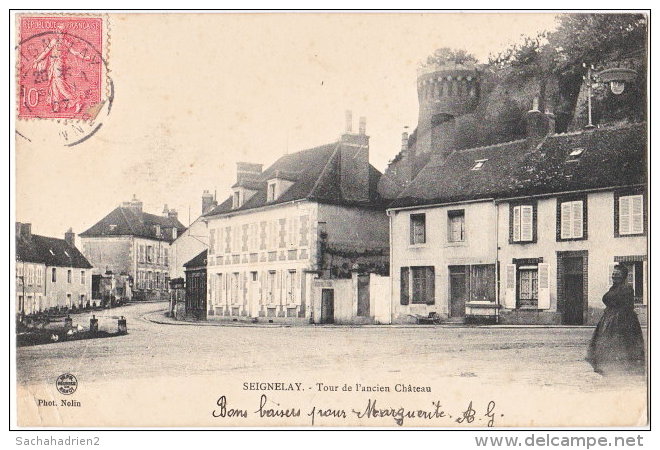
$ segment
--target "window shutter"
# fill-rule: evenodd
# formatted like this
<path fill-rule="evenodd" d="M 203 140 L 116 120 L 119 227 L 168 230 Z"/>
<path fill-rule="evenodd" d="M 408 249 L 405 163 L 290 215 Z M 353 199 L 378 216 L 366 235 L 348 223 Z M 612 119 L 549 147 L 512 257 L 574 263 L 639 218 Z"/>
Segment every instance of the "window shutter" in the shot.
<path fill-rule="evenodd" d="M 505 279 L 504 302 L 503 306 L 506 308 L 513 309 L 517 308 L 516 307 L 516 264 L 508 264 L 505 268 Z"/>
<path fill-rule="evenodd" d="M 648 281 L 647 274 L 647 261 L 643 261 L 642 286 L 643 293 L 642 294 L 642 302 L 645 306 L 647 303 L 647 279 Z"/>
<path fill-rule="evenodd" d="M 572 210 L 570 202 L 561 203 L 561 239 L 568 239 L 572 237 L 571 233 L 572 217 Z"/>
<path fill-rule="evenodd" d="M 426 293 L 427 305 L 435 305 L 435 282 L 434 284 L 435 278 L 434 267 L 427 267 L 425 272 L 426 274 Z"/>
<path fill-rule="evenodd" d="M 400 301 L 401 305 L 409 305 L 409 273 L 410 269 L 407 267 L 401 267 L 400 290 Z"/>
<path fill-rule="evenodd" d="M 533 216 L 533 206 L 526 205 L 521 207 L 521 241 L 532 241 L 533 237 L 533 222 L 532 224 Z"/>
<path fill-rule="evenodd" d="M 583 201 L 576 201 L 572 203 L 573 228 L 572 235 L 573 238 L 583 238 Z"/>
<path fill-rule="evenodd" d="M 639 233 L 643 233 L 643 196 L 638 195 L 636 196 L 630 197 L 630 232 L 635 234 Z"/>
<path fill-rule="evenodd" d="M 513 208 L 513 242 L 517 242 L 521 240 L 520 219 L 520 213 L 521 207 L 517 206 Z"/>
<path fill-rule="evenodd" d="M 608 285 L 608 289 L 613 285 L 612 274 L 614 267 L 618 264 L 615 262 L 611 262 L 609 263 L 608 264 L 608 271 L 607 275 Z"/>
<path fill-rule="evenodd" d="M 550 282 L 549 284 L 550 275 L 549 264 L 538 264 L 538 309 L 550 309 Z"/>
<path fill-rule="evenodd" d="M 630 197 L 619 197 L 619 234 L 630 234 Z"/>

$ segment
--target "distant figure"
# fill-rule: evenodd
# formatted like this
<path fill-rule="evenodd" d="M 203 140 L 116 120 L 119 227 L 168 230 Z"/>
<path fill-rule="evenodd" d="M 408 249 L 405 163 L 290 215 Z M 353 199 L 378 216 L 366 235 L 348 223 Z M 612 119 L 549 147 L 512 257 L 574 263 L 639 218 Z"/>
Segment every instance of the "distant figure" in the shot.
<path fill-rule="evenodd" d="M 644 343 L 640 324 L 637 315 L 634 310 L 634 293 L 632 287 L 625 282 L 629 271 L 625 265 L 617 264 L 612 273 L 613 285 L 603 297 L 603 303 L 607 306 L 595 330 L 589 346 L 587 360 L 593 367 L 595 372 L 604 375 L 615 373 L 632 373 L 643 374 L 645 365 L 644 354 Z"/>
<path fill-rule="evenodd" d="M 55 35 L 49 42 L 44 49 L 41 54 L 37 56 L 33 63 L 33 69 L 40 71 L 47 71 L 48 81 L 48 91 L 46 101 L 51 107 L 53 112 L 57 112 L 62 108 L 67 108 L 75 107 L 75 112 L 79 113 L 83 105 L 82 101 L 83 94 L 77 91 L 76 86 L 66 79 L 70 76 L 70 65 L 67 60 L 69 54 L 73 55 L 83 60 L 87 61 L 91 60 L 90 56 L 77 51 L 73 46 L 73 41 L 71 37 L 65 33 L 64 25 L 57 26 Z"/>

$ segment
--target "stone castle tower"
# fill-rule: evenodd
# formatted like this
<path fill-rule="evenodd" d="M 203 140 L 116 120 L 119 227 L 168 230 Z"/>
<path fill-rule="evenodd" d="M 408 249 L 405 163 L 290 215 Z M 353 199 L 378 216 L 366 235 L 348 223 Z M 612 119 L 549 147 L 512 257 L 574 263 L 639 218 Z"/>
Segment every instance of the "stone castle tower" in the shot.
<path fill-rule="evenodd" d="M 449 64 L 440 66 L 425 67 L 418 71 L 417 86 L 419 105 L 419 113 L 417 129 L 415 153 L 420 154 L 448 151 L 456 146 L 454 141 L 456 121 L 460 117 L 474 112 L 480 102 L 480 83 L 479 74 L 474 65 L 462 64 Z"/>

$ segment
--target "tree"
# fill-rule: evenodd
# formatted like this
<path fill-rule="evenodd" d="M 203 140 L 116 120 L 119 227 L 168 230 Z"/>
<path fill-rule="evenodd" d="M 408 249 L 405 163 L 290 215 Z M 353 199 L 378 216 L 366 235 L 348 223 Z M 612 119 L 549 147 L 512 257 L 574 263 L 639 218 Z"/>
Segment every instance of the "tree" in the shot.
<path fill-rule="evenodd" d="M 426 62 L 421 62 L 420 67 L 424 67 L 441 66 L 449 64 L 455 64 L 459 65 L 468 64 L 475 64 L 478 62 L 475 56 L 462 49 L 453 49 L 446 47 L 437 49 L 432 55 L 427 57 Z"/>

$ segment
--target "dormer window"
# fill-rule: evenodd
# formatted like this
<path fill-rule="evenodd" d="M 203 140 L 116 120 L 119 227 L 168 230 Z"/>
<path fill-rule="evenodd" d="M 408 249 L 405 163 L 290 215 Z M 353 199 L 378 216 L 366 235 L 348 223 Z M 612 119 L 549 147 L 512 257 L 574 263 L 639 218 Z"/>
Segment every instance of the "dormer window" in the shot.
<path fill-rule="evenodd" d="M 275 181 L 271 181 L 268 183 L 267 196 L 267 202 L 274 201 L 276 197 L 277 182 Z"/>
<path fill-rule="evenodd" d="M 177 239 L 178 233 L 177 235 L 178 231 L 176 227 L 175 227 L 173 228 L 172 229 L 172 239 Z"/>
<path fill-rule="evenodd" d="M 160 225 L 155 225 L 155 233 L 156 237 L 160 237 L 161 235 L 161 230 Z"/>
<path fill-rule="evenodd" d="M 486 161 L 488 161 L 488 159 L 482 159 L 480 160 L 475 160 L 475 163 L 471 170 L 478 171 L 476 170 L 481 170 L 481 169 Z"/>
<path fill-rule="evenodd" d="M 117 227 L 117 225 L 115 224 L 110 224 L 109 227 L 109 231 L 114 231 Z"/>
<path fill-rule="evenodd" d="M 240 207 L 241 205 L 240 201 L 241 199 L 240 190 L 239 192 L 238 190 L 234 192 L 233 197 L 233 207 L 234 209 Z"/>

